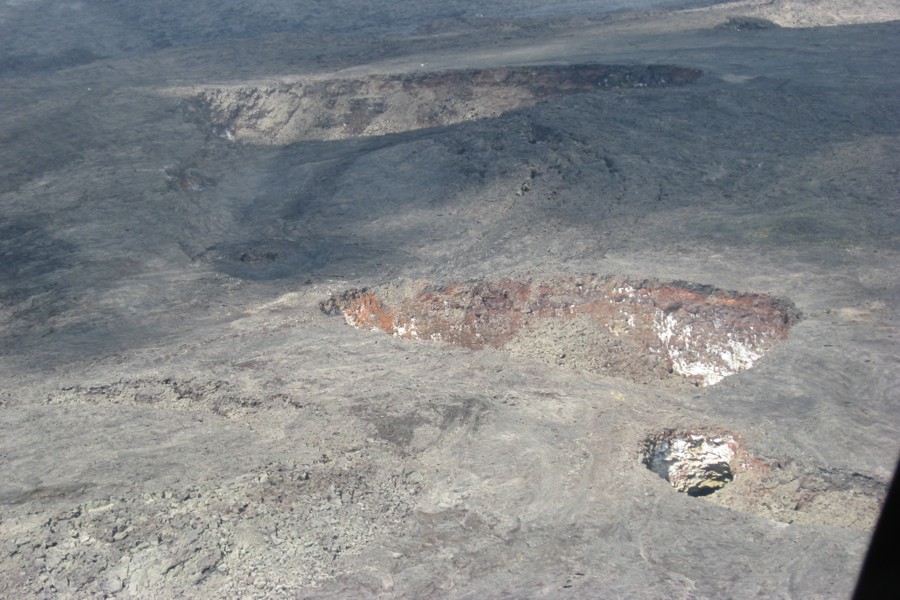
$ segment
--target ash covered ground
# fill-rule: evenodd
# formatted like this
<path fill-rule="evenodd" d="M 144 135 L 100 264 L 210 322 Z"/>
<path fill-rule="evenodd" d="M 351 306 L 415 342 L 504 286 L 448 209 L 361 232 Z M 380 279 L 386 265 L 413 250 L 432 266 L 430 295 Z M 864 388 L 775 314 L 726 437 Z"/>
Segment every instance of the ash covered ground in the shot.
<path fill-rule="evenodd" d="M 167 2 L 34 2 L 0 3 L 0 597 L 75 598 L 842 598 L 850 595 L 900 449 L 897 345 L 900 163 L 900 6 L 895 2 L 489 2 Z"/>

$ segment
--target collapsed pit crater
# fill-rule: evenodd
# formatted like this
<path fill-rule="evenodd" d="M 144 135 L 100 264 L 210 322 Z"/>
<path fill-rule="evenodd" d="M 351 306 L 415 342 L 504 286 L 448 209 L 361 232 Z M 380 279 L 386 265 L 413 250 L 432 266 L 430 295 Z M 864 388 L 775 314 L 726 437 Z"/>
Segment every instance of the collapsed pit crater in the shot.
<path fill-rule="evenodd" d="M 221 137 L 259 144 L 287 144 L 303 140 L 332 140 L 363 136 L 374 136 L 448 125 L 501 115 L 506 112 L 562 96 L 599 90 L 671 87 L 693 83 L 703 74 L 700 70 L 671 65 L 612 65 L 585 64 L 449 70 L 434 72 L 402 74 L 379 74 L 356 78 L 319 76 L 262 85 L 239 85 L 210 87 L 190 96 L 185 104 L 188 114 Z"/>
<path fill-rule="evenodd" d="M 733 437 L 726 434 L 717 435 L 696 432 L 680 433 L 670 430 L 646 440 L 643 461 L 647 468 L 667 481 L 677 490 L 693 497 L 703 497 L 714 493 L 733 481 L 735 472 L 733 466 L 737 453 L 737 446 Z"/>
<path fill-rule="evenodd" d="M 721 429 L 696 428 L 683 430 L 666 429 L 648 436 L 643 440 L 640 452 L 642 465 L 668 483 L 678 492 L 705 500 L 738 512 L 751 513 L 781 523 L 837 526 L 869 531 L 875 526 L 889 483 L 865 473 L 807 463 L 785 456 L 765 458 L 753 455 L 738 434 Z"/>
<path fill-rule="evenodd" d="M 716 384 L 725 377 L 751 368 L 766 352 L 783 339 L 800 316 L 791 303 L 763 294 L 743 293 L 683 282 L 635 281 L 613 276 L 584 275 L 533 280 L 472 281 L 439 285 L 427 282 L 401 283 L 373 288 L 353 289 L 334 296 L 320 305 L 326 314 L 342 315 L 348 324 L 360 329 L 381 331 L 399 338 L 445 342 L 471 349 L 493 348 L 554 365 L 649 383 L 675 378 L 703 386 Z"/>

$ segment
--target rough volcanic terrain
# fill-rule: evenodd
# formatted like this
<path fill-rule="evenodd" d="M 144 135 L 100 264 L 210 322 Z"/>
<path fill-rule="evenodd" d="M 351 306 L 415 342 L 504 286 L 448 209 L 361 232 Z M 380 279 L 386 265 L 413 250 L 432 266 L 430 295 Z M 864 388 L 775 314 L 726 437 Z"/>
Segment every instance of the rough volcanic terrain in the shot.
<path fill-rule="evenodd" d="M 900 287 L 900 70 L 900 7 L 894 1 L 605 1 L 225 2 L 0 1 L 0 598 L 849 598 L 900 450 Z"/>

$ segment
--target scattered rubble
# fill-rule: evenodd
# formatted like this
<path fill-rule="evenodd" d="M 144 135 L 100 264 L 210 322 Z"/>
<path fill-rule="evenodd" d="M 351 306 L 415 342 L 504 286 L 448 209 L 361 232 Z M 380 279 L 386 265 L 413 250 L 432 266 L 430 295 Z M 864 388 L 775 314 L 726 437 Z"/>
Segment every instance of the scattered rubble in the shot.
<path fill-rule="evenodd" d="M 313 464 L 269 463 L 257 471 L 221 483 L 160 490 L 130 497 L 118 496 L 97 499 L 49 512 L 40 522 L 21 516 L 5 520 L 4 527 L 17 531 L 17 536 L 4 542 L 4 561 L 17 567 L 19 593 L 24 597 L 66 596 L 108 598 L 120 594 L 143 597 L 175 597 L 182 594 L 185 585 L 201 586 L 220 598 L 237 583 L 257 580 L 288 593 L 322 584 L 341 573 L 346 561 L 368 546 L 385 528 L 384 523 L 407 518 L 420 488 L 416 473 L 406 471 L 399 474 L 338 467 L 324 460 Z M 278 548 L 279 562 L 267 562 L 266 550 Z M 12 504 L 42 501 L 26 496 Z"/>

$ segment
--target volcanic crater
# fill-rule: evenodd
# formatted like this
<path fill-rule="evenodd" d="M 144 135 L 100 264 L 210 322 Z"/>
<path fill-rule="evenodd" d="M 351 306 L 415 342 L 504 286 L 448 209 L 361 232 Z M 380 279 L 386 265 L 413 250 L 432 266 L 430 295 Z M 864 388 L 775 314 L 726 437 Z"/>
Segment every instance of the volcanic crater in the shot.
<path fill-rule="evenodd" d="M 186 100 L 186 112 L 221 137 L 257 144 L 287 144 L 303 140 L 332 140 L 363 136 L 374 136 L 448 125 L 489 117 L 567 95 L 602 90 L 669 87 L 694 83 L 702 74 L 701 70 L 671 65 L 586 65 L 512 67 L 450 70 L 422 73 L 372 75 L 358 78 L 312 77 L 290 82 L 277 82 L 264 85 L 219 86 L 206 88 Z"/>
<path fill-rule="evenodd" d="M 399 338 L 445 342 L 471 349 L 494 348 L 555 365 L 647 383 L 676 379 L 704 386 L 716 384 L 727 376 L 747 370 L 770 349 L 785 337 L 800 315 L 790 302 L 763 294 L 734 292 L 685 282 L 631 281 L 622 277 L 589 275 L 530 280 L 473 281 L 440 285 L 422 282 L 349 290 L 320 304 L 324 313 L 343 316 L 348 324 L 361 329 L 382 331 Z"/>

